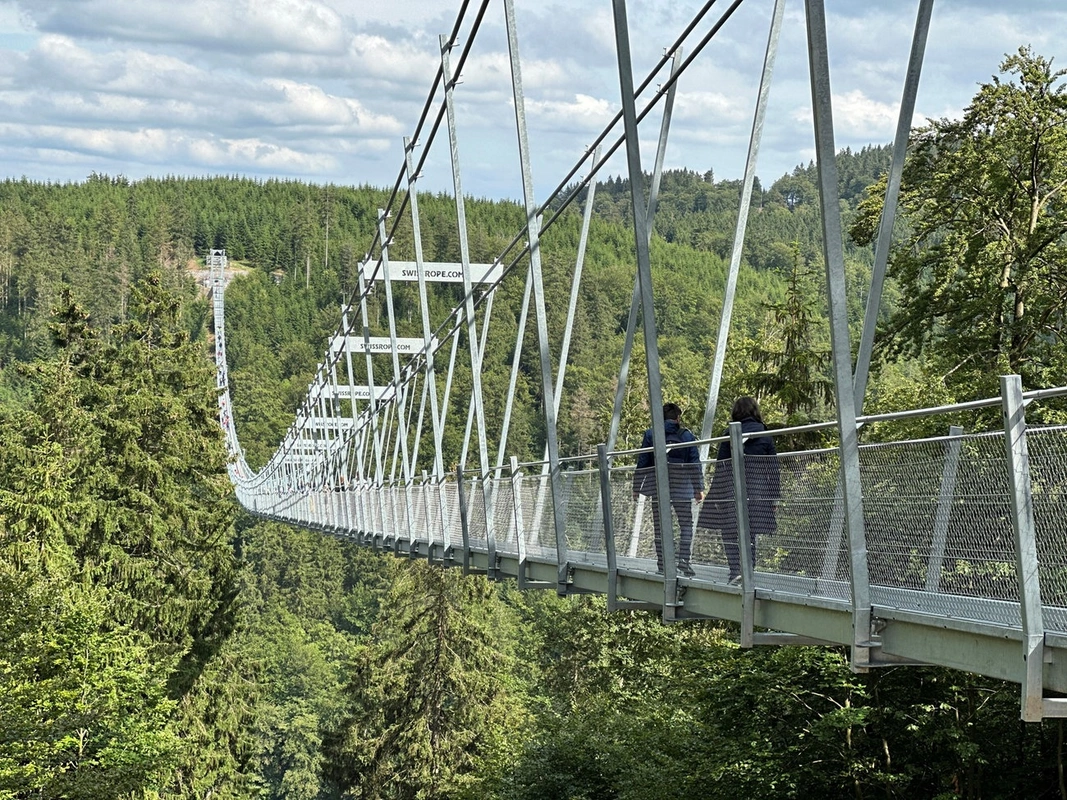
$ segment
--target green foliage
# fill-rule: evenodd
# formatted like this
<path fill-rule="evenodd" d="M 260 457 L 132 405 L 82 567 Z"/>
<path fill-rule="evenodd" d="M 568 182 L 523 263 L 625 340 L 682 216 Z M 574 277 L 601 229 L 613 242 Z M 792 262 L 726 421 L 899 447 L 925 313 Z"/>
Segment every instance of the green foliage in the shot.
<path fill-rule="evenodd" d="M 172 721 L 175 702 L 167 698 L 167 673 L 174 668 L 174 660 L 156 660 L 143 634 L 107 623 L 107 601 L 102 591 L 17 568 L 0 560 L 0 721 L 0 798 L 111 798 L 139 795 L 143 790 L 162 787 L 178 758 L 181 746 Z"/>
<path fill-rule="evenodd" d="M 827 327 L 816 325 L 819 319 L 815 276 L 802 260 L 799 243 L 795 241 L 791 268 L 788 274 L 786 296 L 782 303 L 765 303 L 769 319 L 762 335 L 753 343 L 751 353 L 756 368 L 745 377 L 752 394 L 761 400 L 772 399 L 775 407 L 784 417 L 784 425 L 793 427 L 824 419 L 833 397 L 833 383 L 830 377 L 830 353 Z M 792 442 L 794 449 L 804 442 Z"/>
<path fill-rule="evenodd" d="M 208 367 L 201 350 L 181 328 L 180 305 L 156 277 L 131 291 L 129 317 L 104 332 L 64 293 L 51 324 L 57 355 L 24 368 L 25 405 L 0 407 L 0 423 L 6 447 L 0 449 L 0 552 L 3 556 L 4 636 L 4 717 L 3 774 L 18 790 L 33 786 L 40 797 L 119 797 L 162 788 L 187 754 L 182 747 L 176 708 L 196 687 L 197 676 L 231 626 L 233 556 L 228 539 L 231 510 Z"/>
<path fill-rule="evenodd" d="M 492 767 L 522 738 L 522 685 L 515 680 L 514 659 L 511 649 L 513 623 L 504 605 L 492 601 L 494 593 L 487 581 L 415 562 L 396 570 L 375 632 L 377 641 L 361 653 L 346 693 L 352 711 L 328 744 L 331 780 L 347 797 L 410 798 L 482 797 L 494 773 Z"/>
<path fill-rule="evenodd" d="M 1062 82 L 1064 71 L 1053 71 L 1051 62 L 1025 48 L 1001 62 L 1001 73 L 1011 77 L 983 84 L 960 120 L 938 120 L 914 132 L 902 184 L 901 205 L 905 234 L 894 249 L 890 268 L 908 302 L 898 308 L 887 331 L 894 351 L 912 354 L 922 350 L 954 395 L 969 397 L 996 395 L 995 376 L 1009 372 L 1021 374 L 1026 387 L 1061 385 L 1066 378 L 1061 335 L 1067 284 L 1062 267 L 1067 251 L 1067 207 L 1063 196 L 1067 182 L 1067 90 Z M 881 209 L 876 197 L 865 206 L 852 231 L 855 240 L 870 241 Z"/>

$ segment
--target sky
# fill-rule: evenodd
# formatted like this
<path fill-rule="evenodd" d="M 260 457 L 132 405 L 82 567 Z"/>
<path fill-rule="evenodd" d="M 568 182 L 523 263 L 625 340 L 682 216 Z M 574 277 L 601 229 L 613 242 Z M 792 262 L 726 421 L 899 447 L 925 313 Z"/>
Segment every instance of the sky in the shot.
<path fill-rule="evenodd" d="M 412 135 L 440 61 L 439 35 L 453 30 L 460 0 L 0 0 L 0 177 L 59 182 L 81 181 L 93 173 L 142 177 L 232 175 L 339 184 L 393 185 L 402 169 L 402 137 Z M 542 197 L 557 186 L 621 106 L 611 0 L 515 0 L 535 196 Z M 665 167 L 712 171 L 716 180 L 742 177 L 773 0 L 745 0 L 680 79 Z M 990 81 L 1004 55 L 1024 46 L 1067 66 L 1067 5 L 1060 0 L 936 0 L 914 121 L 959 116 L 982 82 Z M 918 0 L 826 0 L 836 144 L 839 148 L 888 143 L 893 137 Z M 463 193 L 479 197 L 522 198 L 502 0 L 493 0 L 475 37 L 470 35 L 472 11 L 461 29 L 460 46 L 474 42 L 455 93 Z M 788 0 L 757 173 L 767 185 L 815 155 L 802 0 Z M 696 0 L 628 0 L 635 83 L 640 83 L 703 3 Z M 454 185 L 443 132 L 429 149 L 420 187 L 449 193 Z M 658 110 L 641 127 L 643 165 L 650 170 L 659 128 Z M 730 4 L 721 0 L 689 39 L 688 52 Z M 607 174 L 625 174 L 622 152 L 603 166 Z"/>

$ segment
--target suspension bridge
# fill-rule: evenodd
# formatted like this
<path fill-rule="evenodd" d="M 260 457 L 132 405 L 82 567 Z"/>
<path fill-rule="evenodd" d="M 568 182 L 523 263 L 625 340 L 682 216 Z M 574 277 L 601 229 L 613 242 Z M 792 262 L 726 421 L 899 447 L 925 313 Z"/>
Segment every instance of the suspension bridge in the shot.
<path fill-rule="evenodd" d="M 440 39 L 440 63 L 389 200 L 378 213 L 377 234 L 360 266 L 357 285 L 289 431 L 265 467 L 250 469 L 237 438 L 227 372 L 224 300 L 227 281 L 225 251 L 212 251 L 208 259 L 213 298 L 220 417 L 231 455 L 229 470 L 240 503 L 254 515 L 319 530 L 401 556 L 517 581 L 520 588 L 606 595 L 609 609 L 656 609 L 666 621 L 711 617 L 738 622 L 742 646 L 804 644 L 848 645 L 855 670 L 902 665 L 941 665 L 1020 683 L 1023 720 L 1067 716 L 1067 631 L 1067 429 L 1027 426 L 1027 406 L 1067 393 L 1066 387 L 1024 393 L 1019 376 L 1002 376 L 1000 396 L 952 406 L 864 415 L 864 396 L 907 142 L 934 0 L 919 0 L 870 286 L 862 286 L 868 305 L 855 361 L 850 339 L 825 16 L 822 0 L 804 0 L 837 418 L 822 425 L 760 434 L 778 437 L 824 428 L 835 434 L 832 448 L 747 457 L 741 425 L 732 422 L 728 437 L 712 435 L 762 132 L 786 0 L 768 1 L 768 32 L 702 429 L 696 443 L 704 475 L 722 472 L 729 483 L 741 552 L 739 582 L 733 579 L 719 531 L 697 528 L 690 561 L 679 568 L 671 514 L 653 515 L 650 506 L 670 507 L 672 473 L 663 418 L 652 414 L 652 484 L 648 494 L 633 491 L 636 451 L 618 448 L 619 424 L 636 336 L 642 335 L 651 407 L 663 405 L 649 240 L 676 90 L 692 60 L 705 55 L 742 0 L 720 11 L 713 0 L 704 5 L 639 85 L 634 85 L 625 0 L 612 0 L 621 110 L 540 205 L 534 198 L 514 0 L 500 0 L 507 34 L 525 225 L 492 263 L 471 263 L 456 121 L 459 78 L 491 0 L 484 0 L 472 15 L 465 1 L 453 31 Z M 624 155 L 632 192 L 634 285 L 609 433 L 594 455 L 561 456 L 557 426 L 598 171 L 616 150 Z M 423 259 L 417 188 L 428 152 L 440 139 L 452 171 L 460 261 L 444 264 Z M 507 282 L 523 283 L 522 309 L 510 351 L 511 387 L 499 429 L 489 430 L 481 383 L 494 298 Z M 526 339 L 536 341 L 544 458 L 521 464 L 507 449 L 520 357 Z M 999 406 L 1005 422 L 1001 431 L 972 433 L 948 425 L 941 437 L 861 445 L 860 428 L 875 422 Z M 584 204 L 568 309 L 547 308 L 540 238 L 569 206 Z M 746 484 L 746 460 L 772 458 L 780 480 L 774 497 L 757 497 Z M 660 131 L 650 180 L 643 169 L 637 126 L 657 109 Z M 420 321 L 399 325 L 392 295 L 399 284 L 417 285 Z M 471 374 L 466 419 L 449 412 L 457 357 Z M 750 538 L 749 506 L 772 500 L 777 520 L 772 532 Z M 389 252 L 402 218 L 411 226 L 414 261 L 392 260 Z M 433 319 L 431 299 L 444 282 L 463 297 L 443 319 Z M 458 469 L 443 464 L 446 437 L 463 442 Z M 733 458 L 718 461 L 708 456 L 721 441 L 730 441 Z M 662 567 L 658 566 L 653 526 L 661 525 Z M 384 308 L 383 324 L 371 324 L 371 308 Z"/>

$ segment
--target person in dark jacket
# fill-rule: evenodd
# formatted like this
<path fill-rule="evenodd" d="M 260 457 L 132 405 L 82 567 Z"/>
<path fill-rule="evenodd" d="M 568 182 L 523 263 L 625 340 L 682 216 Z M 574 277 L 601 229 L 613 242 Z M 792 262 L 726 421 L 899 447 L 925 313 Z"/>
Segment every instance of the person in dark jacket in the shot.
<path fill-rule="evenodd" d="M 775 505 L 780 496 L 780 472 L 773 438 L 766 436 L 756 436 L 744 440 L 744 464 L 751 551 L 754 560 L 756 535 L 772 534 L 776 528 Z M 719 444 L 714 475 L 705 501 L 698 517 L 697 526 L 703 529 L 716 529 L 720 530 L 729 569 L 729 581 L 735 585 L 741 579 L 741 560 L 731 458 L 731 444 L 727 441 Z M 754 397 L 739 397 L 732 408 L 731 419 L 741 423 L 743 433 L 748 434 L 767 430 Z"/>
<path fill-rule="evenodd" d="M 693 534 L 693 500 L 700 502 L 703 498 L 703 477 L 698 448 L 694 446 L 671 448 L 667 454 L 671 505 L 678 520 L 680 531 L 680 541 L 677 555 L 679 572 L 690 576 L 694 574 L 690 562 Z M 658 569 L 663 572 L 663 561 L 659 503 L 657 494 L 653 452 L 648 450 L 639 455 L 633 482 L 633 499 L 642 494 L 651 498 Z M 663 407 L 664 424 L 666 443 L 670 445 L 697 441 L 692 432 L 680 425 L 681 409 L 676 403 L 666 403 Z M 653 447 L 653 431 L 649 428 L 644 434 L 641 445 L 642 449 Z"/>

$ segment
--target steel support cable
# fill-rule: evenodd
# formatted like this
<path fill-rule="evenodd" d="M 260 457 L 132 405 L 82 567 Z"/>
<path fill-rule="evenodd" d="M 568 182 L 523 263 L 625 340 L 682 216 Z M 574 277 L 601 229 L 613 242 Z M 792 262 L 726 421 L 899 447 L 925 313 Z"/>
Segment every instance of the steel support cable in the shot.
<path fill-rule="evenodd" d="M 649 103 L 638 115 L 639 124 L 650 113 L 688 66 L 710 41 L 744 0 L 735 0 L 731 6 L 695 47 L 690 55 L 657 91 Z M 678 48 L 718 0 L 708 0 L 634 92 L 635 98 L 645 91 Z M 566 188 L 573 177 L 591 156 L 596 147 L 604 141 L 622 118 L 621 109 L 607 125 L 544 203 L 536 211 L 540 216 Z M 575 188 L 541 228 L 547 230 L 600 170 L 593 170 Z M 502 280 L 528 252 L 528 246 L 524 248 L 504 269 L 500 278 L 489 286 L 486 293 L 496 288 Z M 520 241 L 528 236 L 525 224 L 510 243 L 505 247 L 496 261 L 501 262 Z M 621 135 L 611 146 L 600 162 L 601 166 L 625 142 L 625 135 Z M 427 141 L 433 142 L 444 115 L 443 101 Z M 406 192 L 396 211 L 396 220 L 389 232 L 390 239 L 399 225 L 399 215 L 407 206 Z M 473 35 L 457 62 L 456 77 L 460 74 L 473 40 Z M 480 26 L 488 0 L 483 0 L 472 35 Z M 390 207 L 398 192 L 403 173 L 396 184 L 386 209 L 391 213 L 395 210 Z M 427 146 L 415 169 L 416 176 L 420 173 L 428 152 Z M 373 280 L 381 263 L 379 259 L 370 275 L 369 282 Z M 434 335 L 439 334 L 457 312 L 453 312 Z M 464 322 L 458 319 L 448 335 L 452 334 Z M 441 77 L 439 70 L 433 88 L 435 92 Z M 485 294 L 474 302 L 476 307 L 481 305 Z M 371 243 L 371 250 L 378 242 L 377 233 Z M 424 121 L 420 119 L 416 136 Z M 429 100 L 424 115 L 430 106 Z M 412 136 L 413 145 L 416 137 Z"/>
<path fill-rule="evenodd" d="M 720 30 L 745 0 L 735 0 L 730 6 L 694 47 L 692 51 L 665 82 L 661 84 L 646 106 L 637 115 L 637 123 L 643 121 Z M 594 179 L 601 168 L 626 140 L 625 132 L 617 138 L 594 169 L 569 193 L 563 202 L 542 225 L 542 233 L 549 229 L 581 191 Z M 702 8 L 634 92 L 635 99 L 649 86 L 673 54 L 718 0 L 709 0 Z M 537 210 L 541 215 L 563 191 L 573 177 L 591 156 L 596 147 L 606 139 L 622 117 L 620 110 L 543 204 Z M 434 336 L 439 342 L 435 355 L 444 346 L 444 342 L 457 333 L 466 322 L 461 308 L 457 306 L 435 331 Z M 502 270 L 499 278 L 485 287 L 480 297 L 474 300 L 475 308 L 479 307 L 488 295 L 495 291 L 516 266 L 529 252 L 528 243 Z M 455 74 L 457 79 L 485 13 L 489 0 L 483 0 L 472 32 L 458 62 Z M 500 264 L 518 243 L 527 238 L 528 230 L 525 224 L 495 260 Z M 388 234 L 390 240 L 399 225 L 399 215 L 407 206 L 407 195 L 406 191 L 400 202 L 394 223 Z M 443 101 L 429 136 L 429 143 L 433 141 L 444 115 Z M 415 169 L 416 176 L 420 173 L 428 152 L 427 146 Z M 368 294 L 381 262 L 379 258 L 368 282 Z M 405 173 L 401 173 L 389 203 L 399 194 L 399 185 Z M 442 76 L 439 71 L 433 87 L 435 92 Z M 371 247 L 379 242 L 376 234 Z M 424 115 L 431 104 L 428 100 Z M 420 120 L 419 131 L 425 120 Z"/>
<path fill-rule="evenodd" d="M 407 192 L 403 192 L 397 208 L 393 209 L 393 203 L 401 193 L 400 188 L 405 181 L 407 173 L 406 163 L 401 169 L 385 207 L 386 213 L 391 214 L 395 211 L 393 227 L 387 232 L 390 241 L 399 225 L 400 216 L 407 206 Z M 463 48 L 457 61 L 452 81 L 453 85 L 458 82 L 464 66 L 486 13 L 490 0 L 483 0 Z M 414 174 L 418 176 L 421 172 L 429 151 L 429 145 L 433 143 L 445 114 L 445 102 L 442 98 L 421 157 L 416 165 Z M 422 114 L 411 139 L 412 147 L 416 144 L 432 104 L 443 75 L 440 65 Z M 448 39 L 450 49 L 457 41 L 461 19 L 470 0 L 464 0 L 460 15 L 454 28 Z M 376 276 L 381 263 L 380 258 L 367 279 L 372 282 Z M 370 250 L 379 243 L 377 233 L 371 241 Z"/>
<path fill-rule="evenodd" d="M 731 6 L 702 39 L 691 54 L 682 63 L 669 79 L 662 84 L 649 102 L 636 117 L 639 124 L 654 109 L 682 74 L 744 0 L 735 0 Z M 568 195 L 564 201 L 542 225 L 542 233 L 550 228 L 563 212 L 577 197 L 580 191 L 586 187 L 612 155 L 622 146 L 626 137 L 622 133 L 599 161 L 599 167 L 590 171 Z M 543 214 L 597 147 L 614 128 L 622 115 L 621 110 L 601 133 L 559 186 L 539 208 L 537 214 Z M 504 279 L 529 252 L 528 243 L 502 270 L 500 277 L 486 288 L 481 299 L 475 300 L 475 307 L 479 306 L 489 292 L 494 291 Z M 528 237 L 528 229 L 524 225 L 514 238 L 501 252 L 496 261 L 501 264 L 515 246 Z M 643 91 L 671 56 L 667 54 L 635 92 L 635 99 Z M 456 314 L 455 310 L 444 322 L 435 334 L 442 341 L 441 333 Z M 445 337 L 452 335 L 463 322 L 458 319 Z M 673 52 L 681 42 L 676 42 L 669 53 Z M 710 0 L 705 9 L 714 4 L 715 0 Z"/>
<path fill-rule="evenodd" d="M 413 145 L 417 140 L 427 119 L 443 75 L 442 69 L 439 65 L 411 139 Z M 452 30 L 449 36 L 449 40 L 452 44 L 457 40 L 470 0 L 463 0 Z M 406 171 L 402 168 L 392 189 L 388 200 L 385 204 L 386 209 L 391 211 L 393 203 L 399 195 Z M 438 128 L 443 114 L 443 108 L 438 114 L 430 139 L 431 142 Z M 376 232 L 371 242 L 370 249 L 378 242 L 378 233 Z M 479 24 L 485 8 L 489 0 L 483 0 L 483 5 L 479 18 Z M 465 52 L 460 61 L 461 66 L 465 56 Z M 468 41 L 473 41 L 473 34 Z M 399 210 L 402 211 L 404 206 L 402 204 Z"/>
<path fill-rule="evenodd" d="M 731 6 L 702 39 L 691 54 L 682 63 L 671 77 L 661 85 L 653 97 L 637 116 L 639 124 L 654 109 L 682 74 L 744 0 L 735 0 Z M 561 215 L 563 211 L 589 183 L 608 159 L 625 141 L 625 134 L 619 136 L 600 160 L 598 168 L 590 172 L 570 193 L 564 202 L 542 225 L 542 232 L 548 229 Z M 622 115 L 621 110 L 606 127 L 563 181 L 544 204 L 539 207 L 537 213 L 542 214 L 567 185 L 569 181 L 592 154 L 596 146 L 602 142 L 616 125 Z M 710 0 L 679 39 L 635 92 L 635 98 L 649 85 L 663 65 L 669 61 L 670 55 L 717 0 Z M 460 309 L 456 308 L 444 321 L 434 334 L 440 343 L 437 349 L 465 323 L 459 316 Z M 480 306 L 487 295 L 499 287 L 503 280 L 529 252 L 528 244 L 502 270 L 501 276 L 491 284 L 486 285 L 481 297 L 475 300 L 475 307 Z M 525 224 L 497 258 L 495 262 L 502 263 L 517 243 L 527 237 L 528 231 Z M 449 332 L 443 333 L 447 327 Z"/>
<path fill-rule="evenodd" d="M 400 218 L 408 203 L 408 192 L 404 192 L 398 207 L 392 208 L 400 192 L 400 186 L 407 174 L 406 159 L 405 165 L 400 172 L 385 207 L 386 214 L 394 217 L 393 225 L 389 230 L 384 241 L 380 241 L 380 233 L 376 232 L 371 242 L 369 250 L 373 251 L 375 244 L 388 246 L 400 223 Z M 477 16 L 473 24 L 465 46 L 459 56 L 453 82 L 458 79 L 483 20 L 490 0 L 482 0 Z M 424 126 L 443 76 L 442 67 L 439 66 L 434 81 L 411 140 L 413 147 Z M 470 0 L 464 0 L 452 32 L 449 36 L 449 46 L 453 46 L 457 40 L 463 18 Z M 427 145 L 433 143 L 445 113 L 445 102 L 442 100 L 428 137 Z M 383 261 L 380 257 L 367 277 L 367 286 L 358 299 L 361 302 L 372 290 L 374 280 Z M 413 172 L 416 176 L 420 174 L 430 149 L 426 146 Z M 341 337 L 347 337 L 355 326 L 354 322 L 347 328 L 340 331 Z M 357 298 L 353 297 L 346 304 L 351 308 Z M 396 391 L 401 388 L 397 384 Z"/>

